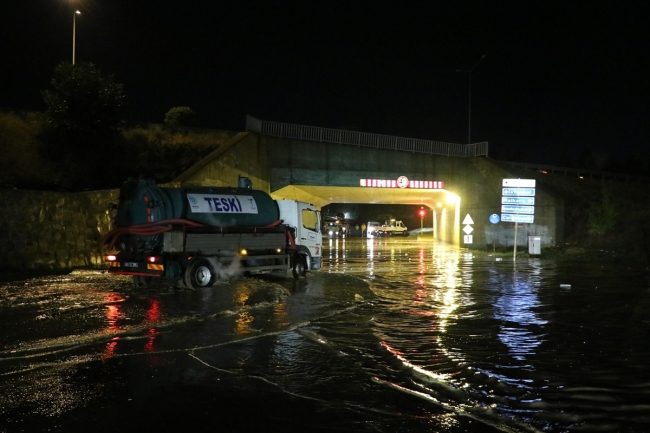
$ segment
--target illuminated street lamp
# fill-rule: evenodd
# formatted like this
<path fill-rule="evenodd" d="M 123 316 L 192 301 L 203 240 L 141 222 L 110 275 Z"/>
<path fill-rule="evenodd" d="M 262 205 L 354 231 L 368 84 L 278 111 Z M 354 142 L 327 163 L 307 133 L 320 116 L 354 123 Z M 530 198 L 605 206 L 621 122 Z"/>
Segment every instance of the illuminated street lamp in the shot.
<path fill-rule="evenodd" d="M 75 62 L 75 54 L 76 34 L 76 16 L 81 14 L 80 10 L 76 10 L 73 15 L 73 32 L 72 53 L 72 63 L 74 66 Z"/>
<path fill-rule="evenodd" d="M 469 78 L 469 93 L 468 91 L 469 98 L 468 107 L 469 105 L 468 111 L 469 109 L 468 116 L 468 144 L 471 144 L 471 103 L 472 83 L 471 76 L 472 72 L 478 65 L 487 55 L 483 54 L 473 67 L 468 70 L 457 70 L 457 72 L 468 72 Z"/>

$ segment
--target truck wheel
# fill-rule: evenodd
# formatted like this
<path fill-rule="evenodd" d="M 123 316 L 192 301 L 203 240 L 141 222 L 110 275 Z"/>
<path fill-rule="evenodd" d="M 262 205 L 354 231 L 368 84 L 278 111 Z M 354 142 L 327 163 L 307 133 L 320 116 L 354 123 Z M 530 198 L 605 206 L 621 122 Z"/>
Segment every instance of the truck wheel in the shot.
<path fill-rule="evenodd" d="M 212 286 L 216 279 L 216 274 L 212 266 L 207 259 L 198 259 L 191 263 L 185 272 L 184 279 L 185 285 L 189 288 L 195 289 Z"/>
<path fill-rule="evenodd" d="M 294 279 L 298 279 L 301 277 L 305 277 L 306 275 L 306 268 L 305 257 L 302 255 L 296 255 L 295 259 L 294 260 L 293 268 L 292 270 Z"/>

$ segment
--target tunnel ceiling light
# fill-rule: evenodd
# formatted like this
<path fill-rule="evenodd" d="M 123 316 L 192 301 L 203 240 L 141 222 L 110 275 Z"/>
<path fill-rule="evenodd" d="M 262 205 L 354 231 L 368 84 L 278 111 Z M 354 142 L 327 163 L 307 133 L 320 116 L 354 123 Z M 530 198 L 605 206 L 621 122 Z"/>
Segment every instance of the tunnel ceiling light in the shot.
<path fill-rule="evenodd" d="M 457 202 L 458 196 L 457 196 L 453 194 L 448 194 L 445 199 L 448 204 L 453 204 Z"/>

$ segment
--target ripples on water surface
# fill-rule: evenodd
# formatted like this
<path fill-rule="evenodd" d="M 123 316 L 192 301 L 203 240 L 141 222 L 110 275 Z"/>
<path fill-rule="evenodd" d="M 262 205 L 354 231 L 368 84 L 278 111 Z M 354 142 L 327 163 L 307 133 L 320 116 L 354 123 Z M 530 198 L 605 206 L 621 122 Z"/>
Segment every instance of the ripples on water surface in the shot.
<path fill-rule="evenodd" d="M 627 265 L 610 263 L 558 262 L 541 258 L 498 259 L 486 254 L 475 254 L 439 244 L 377 239 L 369 241 L 359 249 L 350 248 L 343 241 L 333 242 L 325 253 L 326 262 L 323 271 L 351 273 L 368 279 L 377 298 L 355 312 L 356 317 L 341 315 L 319 324 L 319 330 L 332 345 L 358 357 L 363 370 L 373 376 L 375 382 L 414 396 L 431 405 L 432 410 L 441 409 L 515 431 L 589 431 L 634 432 L 650 431 L 650 320 L 648 314 L 650 295 L 647 270 L 632 270 Z M 365 323 L 366 336 L 358 327 Z"/>
<path fill-rule="evenodd" d="M 208 418 L 254 425 L 249 431 L 300 431 L 438 432 L 533 431 L 564 432 L 650 432 L 649 282 L 647 269 L 612 263 L 559 262 L 543 258 L 502 259 L 412 238 L 335 241 L 324 247 L 324 269 L 299 282 L 285 281 L 288 296 L 274 296 L 286 287 L 260 279 L 243 279 L 204 290 L 147 294 L 132 292 L 128 280 L 83 273 L 0 285 L 0 381 L 0 432 L 4 433 L 1 416 L 13 419 L 16 426 L 42 414 L 36 431 L 87 431 L 85 420 L 98 424 L 104 407 L 116 407 L 116 412 L 155 413 L 161 422 L 150 425 L 150 432 L 181 418 L 187 431 L 200 431 Z M 131 389 L 144 393 L 135 410 Z"/>

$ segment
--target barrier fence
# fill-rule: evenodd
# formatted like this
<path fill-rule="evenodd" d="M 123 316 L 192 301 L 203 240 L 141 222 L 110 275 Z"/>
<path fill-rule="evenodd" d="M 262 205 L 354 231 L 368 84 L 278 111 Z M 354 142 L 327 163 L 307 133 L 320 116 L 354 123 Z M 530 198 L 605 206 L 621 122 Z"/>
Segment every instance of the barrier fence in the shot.
<path fill-rule="evenodd" d="M 384 149 L 436 155 L 460 157 L 488 156 L 488 142 L 484 142 L 469 144 L 459 144 L 384 135 L 345 130 L 308 126 L 266 121 L 247 115 L 246 124 L 246 130 L 273 137 L 285 138 L 368 147 L 380 149 Z"/>

